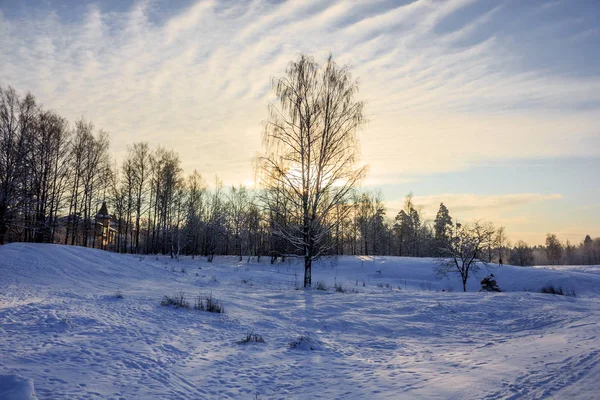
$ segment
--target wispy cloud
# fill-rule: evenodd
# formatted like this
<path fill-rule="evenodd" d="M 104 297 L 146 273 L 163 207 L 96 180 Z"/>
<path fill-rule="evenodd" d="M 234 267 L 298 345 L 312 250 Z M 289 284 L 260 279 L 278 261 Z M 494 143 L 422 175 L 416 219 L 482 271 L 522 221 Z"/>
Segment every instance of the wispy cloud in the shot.
<path fill-rule="evenodd" d="M 533 223 L 531 216 L 519 212 L 528 207 L 546 202 L 565 199 L 562 194 L 516 193 L 497 195 L 461 194 L 449 193 L 445 194 L 413 197 L 414 204 L 420 209 L 425 220 L 432 221 L 435 217 L 441 203 L 445 204 L 455 221 L 487 220 L 500 225 L 518 227 Z M 405 204 L 402 200 L 386 201 L 387 209 L 387 215 L 393 219 Z M 537 236 L 538 240 L 541 234 L 538 230 Z M 511 231 L 513 235 L 520 232 Z"/>
<path fill-rule="evenodd" d="M 563 199 L 562 195 L 558 193 L 552 194 L 524 193 L 513 193 L 515 194 L 493 195 L 463 194 L 443 194 L 431 196 L 414 196 L 414 202 L 429 210 L 437 210 L 442 202 L 455 213 L 465 214 L 466 213 L 476 213 L 480 212 L 485 213 L 493 212 L 498 213 L 521 206 L 545 201 Z"/>
<path fill-rule="evenodd" d="M 266 116 L 266 106 L 272 99 L 269 89 L 270 77 L 283 74 L 287 63 L 303 51 L 323 59 L 330 50 L 341 63 L 350 63 L 361 82 L 360 97 L 366 100 L 369 123 L 361 132 L 363 160 L 371 166 L 373 180 L 393 181 L 402 174 L 456 170 L 489 158 L 600 154 L 600 149 L 584 145 L 586 138 L 598 137 L 597 117 L 600 106 L 600 77 L 569 75 L 549 70 L 545 65 L 522 66 L 528 54 L 513 51 L 510 43 L 516 39 L 499 31 L 484 31 L 508 13 L 510 6 L 473 11 L 474 0 L 416 1 L 403 5 L 382 1 L 288 1 L 275 4 L 265 0 L 233 2 L 199 1 L 165 19 L 153 20 L 168 3 L 140 2 L 129 9 L 104 11 L 91 2 L 84 15 L 67 21 L 54 12 L 41 16 L 33 11 L 11 20 L 0 11 L 0 85 L 12 84 L 22 91 L 30 90 L 44 103 L 72 120 L 83 115 L 111 133 L 116 155 L 122 155 L 127 145 L 143 139 L 178 150 L 187 170 L 196 168 L 209 178 L 217 173 L 228 183 L 249 179 L 252 155 L 260 149 L 261 122 Z M 539 18 L 532 30 L 561 23 Z M 584 25 L 572 35 L 592 35 Z M 439 29 L 451 19 L 456 20 L 453 29 Z M 527 39 L 527 29 L 518 33 Z"/>

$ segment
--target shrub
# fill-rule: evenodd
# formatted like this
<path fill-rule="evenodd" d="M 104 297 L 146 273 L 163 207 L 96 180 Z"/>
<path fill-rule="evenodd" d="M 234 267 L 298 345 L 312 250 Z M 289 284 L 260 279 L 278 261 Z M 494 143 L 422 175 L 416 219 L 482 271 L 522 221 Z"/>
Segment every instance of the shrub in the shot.
<path fill-rule="evenodd" d="M 197 310 L 206 311 L 214 313 L 224 313 L 224 309 L 223 305 L 210 294 L 210 295 L 203 298 L 202 296 L 198 296 L 196 300 L 194 305 L 194 309 Z"/>
<path fill-rule="evenodd" d="M 564 293 L 562 287 L 556 287 L 552 285 L 549 285 L 542 287 L 540 291 L 542 293 L 551 294 L 564 295 Z"/>
<path fill-rule="evenodd" d="M 342 285 L 338 283 L 337 282 L 334 286 L 335 291 L 339 293 L 359 293 L 359 291 L 357 289 L 353 288 L 347 288 Z"/>
<path fill-rule="evenodd" d="M 172 306 L 176 308 L 180 308 L 189 309 L 190 305 L 186 298 L 185 298 L 185 293 L 181 292 L 172 297 L 165 295 L 162 300 L 160 304 L 163 306 Z"/>
<path fill-rule="evenodd" d="M 238 344 L 257 343 L 265 343 L 265 341 L 261 335 L 256 334 L 252 331 L 250 331 L 246 336 L 245 338 L 237 342 Z"/>
<path fill-rule="evenodd" d="M 502 291 L 499 287 L 495 278 L 493 274 L 490 274 L 482 279 L 480 282 L 481 285 L 480 292 L 484 291 L 491 292 L 500 292 Z"/>
<path fill-rule="evenodd" d="M 315 290 L 327 291 L 328 289 L 324 282 L 320 281 L 318 281 L 315 286 Z"/>
<path fill-rule="evenodd" d="M 556 287 L 552 285 L 545 285 L 547 286 L 542 287 L 540 291 L 542 293 L 550 294 L 563 295 L 571 297 L 576 297 L 576 292 L 572 289 L 565 290 L 564 291 L 562 287 Z"/>

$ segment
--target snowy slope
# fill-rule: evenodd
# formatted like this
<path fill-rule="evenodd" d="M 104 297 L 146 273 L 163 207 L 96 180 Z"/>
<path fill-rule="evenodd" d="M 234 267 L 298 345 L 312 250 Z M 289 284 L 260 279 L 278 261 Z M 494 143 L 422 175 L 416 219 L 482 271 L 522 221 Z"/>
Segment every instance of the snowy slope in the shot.
<path fill-rule="evenodd" d="M 217 257 L 212 265 L 199 258 L 178 261 L 163 257 L 120 255 L 89 249 L 52 245 L 12 244 L 0 247 L 0 379 L 0 395 L 16 382 L 33 382 L 38 399 L 152 399 L 310 399 L 314 398 L 387 399 L 570 398 L 593 399 L 600 388 L 600 348 L 598 344 L 600 309 L 600 275 L 597 268 L 542 268 L 490 267 L 502 288 L 510 292 L 497 294 L 461 293 L 458 278 L 436 280 L 433 276 L 434 259 L 347 257 L 323 261 L 314 267 L 313 279 L 331 287 L 337 282 L 357 293 L 294 289 L 302 280 L 302 266 L 292 262 L 274 264 L 240 261 L 233 257 Z M 225 315 L 159 306 L 162 296 L 184 291 L 191 302 L 198 293 L 211 294 L 225 304 Z M 550 283 L 577 292 L 577 298 L 530 292 Z M 252 330 L 267 342 L 242 345 L 236 343 Z M 288 344 L 301 336 L 309 337 L 312 345 L 290 348 Z M 475 291 L 479 286 L 475 278 L 468 288 Z M 122 291 L 124 299 L 116 299 L 115 292 Z"/>

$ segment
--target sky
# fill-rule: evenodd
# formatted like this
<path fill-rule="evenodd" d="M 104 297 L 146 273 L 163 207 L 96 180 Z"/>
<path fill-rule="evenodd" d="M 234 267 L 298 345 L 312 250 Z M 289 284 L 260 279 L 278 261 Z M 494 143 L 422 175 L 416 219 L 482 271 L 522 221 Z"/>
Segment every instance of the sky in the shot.
<path fill-rule="evenodd" d="M 485 219 L 506 227 L 509 238 L 540 245 L 550 231 L 563 240 L 579 242 L 587 235 L 600 236 L 600 67 L 600 3 L 596 0 L 444 0 L 285 1 L 275 0 L 188 0 L 176 1 L 0 0 L 0 86 L 13 85 L 20 93 L 32 92 L 40 103 L 72 121 L 83 116 L 110 134 L 112 152 L 118 162 L 134 142 L 146 141 L 153 147 L 160 145 L 178 152 L 186 173 L 196 169 L 211 183 L 216 175 L 227 185 L 253 183 L 252 159 L 261 149 L 261 134 L 269 103 L 275 101 L 270 84 L 272 77 L 283 76 L 288 63 L 304 52 L 322 63 L 330 52 L 338 64 L 347 64 L 361 87 L 357 98 L 364 101 L 367 123 L 359 131 L 361 159 L 370 169 L 362 188 L 381 191 L 391 219 L 399 212 L 405 195 L 412 191 L 426 218 L 433 219 L 442 200 L 456 220 Z"/>

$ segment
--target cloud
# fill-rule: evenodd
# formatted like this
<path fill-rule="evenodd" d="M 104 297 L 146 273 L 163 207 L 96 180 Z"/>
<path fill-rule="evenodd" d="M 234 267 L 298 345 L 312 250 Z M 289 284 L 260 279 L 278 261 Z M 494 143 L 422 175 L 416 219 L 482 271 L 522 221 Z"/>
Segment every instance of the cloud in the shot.
<path fill-rule="evenodd" d="M 414 204 L 420 207 L 426 218 L 433 219 L 438 211 L 440 203 L 444 203 L 452 215 L 462 218 L 475 219 L 493 219 L 507 212 L 524 206 L 552 200 L 558 200 L 563 199 L 563 195 L 558 193 L 550 194 L 528 193 L 517 193 L 497 195 L 459 194 L 454 193 L 450 194 L 444 194 L 424 196 L 414 196 L 413 199 Z M 386 202 L 390 216 L 395 216 L 403 207 L 403 201 L 399 200 L 396 201 Z M 516 219 L 510 222 L 524 222 L 523 217 L 511 217 Z M 504 217 L 503 221 L 508 221 Z"/>
<path fill-rule="evenodd" d="M 188 172 L 196 168 L 209 179 L 217 173 L 226 183 L 247 180 L 252 158 L 260 148 L 261 121 L 267 117 L 267 104 L 274 99 L 269 90 L 270 78 L 284 73 L 287 63 L 302 52 L 312 53 L 321 61 L 330 51 L 340 63 L 350 63 L 361 84 L 360 98 L 365 100 L 369 124 L 360 132 L 364 162 L 370 164 L 373 182 L 393 182 L 408 179 L 399 175 L 457 170 L 489 158 L 528 157 L 600 154 L 600 148 L 584 145 L 599 134 L 595 124 L 600 106 L 600 77 L 556 74 L 544 65 L 523 67 L 522 59 L 530 55 L 512 51 L 511 40 L 501 31 L 481 32 L 506 17 L 509 7 L 490 8 L 475 14 L 470 8 L 478 3 L 470 0 L 435 1 L 421 0 L 402 5 L 383 1 L 278 1 L 256 0 L 231 3 L 217 0 L 202 0 L 174 13 L 163 12 L 168 3 L 140 2 L 126 10 L 105 10 L 90 4 L 85 14 L 64 21 L 55 11 L 44 15 L 31 11 L 11 20 L 0 12 L 0 85 L 12 85 L 21 91 L 32 91 L 42 103 L 72 120 L 84 116 L 111 133 L 113 153 L 120 158 L 131 143 L 145 139 L 154 146 L 161 144 L 178 151 Z M 558 23 L 538 18 L 530 21 L 537 29 Z M 453 29 L 438 29 L 446 20 L 461 17 Z M 573 35 L 590 31 L 585 27 Z M 519 32 L 526 39 L 527 31 Z"/>

